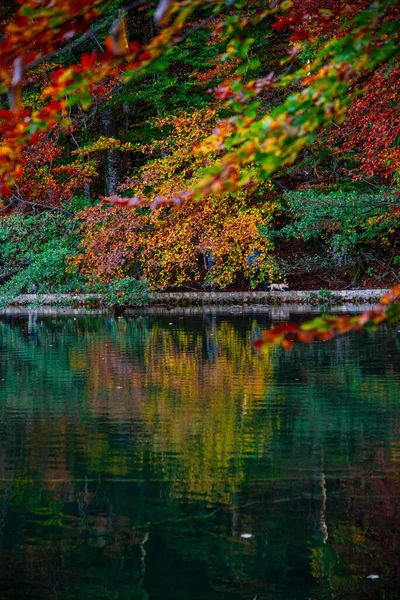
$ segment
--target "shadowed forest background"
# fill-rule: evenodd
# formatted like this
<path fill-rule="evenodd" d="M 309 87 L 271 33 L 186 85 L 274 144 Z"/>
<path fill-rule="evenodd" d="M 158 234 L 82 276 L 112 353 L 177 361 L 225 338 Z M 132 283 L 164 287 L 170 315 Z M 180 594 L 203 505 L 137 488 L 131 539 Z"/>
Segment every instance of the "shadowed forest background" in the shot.
<path fill-rule="evenodd" d="M 316 288 L 383 287 L 399 282 L 399 198 L 398 191 L 400 134 L 399 99 L 400 68 L 396 52 L 353 74 L 340 101 L 348 110 L 322 123 L 311 144 L 299 151 L 295 160 L 254 184 L 245 184 L 231 193 L 214 185 L 212 198 L 198 196 L 175 208 L 174 198 L 195 188 L 204 171 L 218 159 L 218 137 L 236 112 L 244 121 L 270 114 L 304 87 L 304 80 L 289 77 L 294 71 L 306 68 L 329 42 L 338 43 L 349 33 L 345 23 L 369 10 L 372 3 L 362 0 L 347 3 L 325 0 L 310 3 L 294 0 L 278 22 L 276 13 L 260 20 L 255 17 L 266 4 L 256 0 L 225 7 L 217 17 L 194 11 L 179 40 L 137 76 L 126 81 L 118 65 L 87 91 L 77 90 L 81 104 L 68 102 L 64 112 L 69 124 L 57 123 L 35 137 L 35 143 L 24 147 L 22 171 L 0 205 L 0 273 L 3 295 L 24 292 L 96 290 L 111 282 L 127 280 L 127 290 L 136 286 L 136 279 L 154 290 L 179 289 L 261 289 L 265 283 L 285 280 L 296 289 Z M 112 0 L 92 26 L 91 33 L 59 48 L 49 58 L 27 72 L 21 91 L 22 108 L 36 110 L 44 106 L 43 89 L 54 81 L 54 74 L 79 62 L 84 54 L 104 51 L 109 30 L 126 4 L 119 0 Z M 159 32 L 153 18 L 155 5 L 144 3 L 127 10 L 124 23 L 126 39 L 132 44 L 148 46 Z M 19 6 L 8 0 L 0 7 L 0 25 L 6 28 Z M 133 197 L 131 209 L 102 203 L 101 197 Z M 393 22 L 397 3 L 381 3 L 387 8 L 381 23 Z M 4 94 L 1 106 L 6 110 L 11 100 Z M 339 64 L 344 52 L 338 48 L 336 57 Z M 137 197 L 148 204 L 134 207 Z M 89 58 L 81 76 L 91 69 Z M 214 133 L 213 149 L 206 138 Z M 250 24 L 247 30 L 241 28 L 246 18 Z"/>

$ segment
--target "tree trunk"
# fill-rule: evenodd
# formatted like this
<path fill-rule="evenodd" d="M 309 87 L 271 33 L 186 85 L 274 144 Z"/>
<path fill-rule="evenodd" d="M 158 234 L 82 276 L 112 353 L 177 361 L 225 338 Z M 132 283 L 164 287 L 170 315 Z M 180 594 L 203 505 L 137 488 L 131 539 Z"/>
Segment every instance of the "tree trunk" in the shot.
<path fill-rule="evenodd" d="M 118 186 L 121 178 L 121 151 L 117 150 L 112 151 L 106 150 L 104 155 L 105 177 L 105 195 L 117 194 L 118 190 Z M 118 125 L 114 107 L 104 107 L 100 113 L 100 121 L 102 134 L 107 137 L 118 139 Z"/>

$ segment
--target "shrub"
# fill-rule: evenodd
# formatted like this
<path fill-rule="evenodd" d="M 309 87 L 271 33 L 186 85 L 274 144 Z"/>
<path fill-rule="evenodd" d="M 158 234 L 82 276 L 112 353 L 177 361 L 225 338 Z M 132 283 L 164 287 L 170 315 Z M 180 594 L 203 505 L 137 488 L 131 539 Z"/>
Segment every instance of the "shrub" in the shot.
<path fill-rule="evenodd" d="M 9 304 L 14 297 L 22 293 L 66 293 L 82 289 L 85 285 L 85 281 L 76 268 L 69 266 L 70 258 L 74 254 L 77 236 L 69 220 L 62 214 L 42 213 L 38 215 L 24 215 L 14 214 L 0 220 L 0 277 L 7 279 L 0 288 L 0 295 L 2 299 L 2 304 Z"/>
<path fill-rule="evenodd" d="M 139 307 L 147 305 L 149 300 L 149 288 L 148 283 L 144 280 L 139 280 L 132 277 L 126 277 L 126 278 L 109 283 L 102 283 L 92 284 L 89 291 L 101 294 L 105 303 L 110 306 L 134 306 Z"/>
<path fill-rule="evenodd" d="M 398 217 L 400 206 L 399 198 L 392 191 L 389 195 L 384 189 L 373 194 L 354 191 L 347 192 L 341 191 L 324 193 L 313 190 L 297 192 L 288 192 L 284 196 L 291 222 L 279 231 L 275 232 L 275 236 L 301 238 L 305 241 L 315 241 L 323 244 L 327 253 L 334 262 L 346 256 L 358 256 L 377 244 L 381 247 L 390 246 L 395 239 L 398 231 Z"/>

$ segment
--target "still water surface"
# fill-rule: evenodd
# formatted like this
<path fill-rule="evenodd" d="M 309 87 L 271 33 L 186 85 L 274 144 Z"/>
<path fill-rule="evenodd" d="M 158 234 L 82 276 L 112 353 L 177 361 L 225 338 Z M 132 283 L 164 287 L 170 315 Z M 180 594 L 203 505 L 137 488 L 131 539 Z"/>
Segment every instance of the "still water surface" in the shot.
<path fill-rule="evenodd" d="M 297 347 L 289 354 L 277 348 L 260 357 L 250 345 L 267 322 L 266 315 L 180 315 L 115 318 L 107 316 L 0 316 L 0 599 L 117 600 L 235 600 L 400 599 L 400 336 L 395 329 L 382 329 L 379 333 L 345 336 L 334 341 Z"/>

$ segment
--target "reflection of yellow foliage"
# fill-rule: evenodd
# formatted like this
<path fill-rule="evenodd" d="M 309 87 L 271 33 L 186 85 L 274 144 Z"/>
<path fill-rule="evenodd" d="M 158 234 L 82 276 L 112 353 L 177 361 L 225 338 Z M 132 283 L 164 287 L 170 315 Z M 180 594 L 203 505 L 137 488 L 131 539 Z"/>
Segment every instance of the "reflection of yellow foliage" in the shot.
<path fill-rule="evenodd" d="M 392 442 L 390 445 L 390 454 L 392 461 L 396 463 L 400 463 L 400 442 Z"/>
<path fill-rule="evenodd" d="M 204 335 L 196 336 L 191 332 L 153 326 L 141 360 L 127 360 L 123 345 L 118 344 L 118 352 L 110 350 L 112 341 L 94 337 L 86 350 L 90 367 L 87 373 L 91 383 L 88 402 L 91 412 L 116 422 L 139 421 L 143 423 L 144 433 L 139 439 L 139 448 L 131 460 L 140 464 L 147 452 L 155 457 L 154 470 L 161 470 L 160 477 L 170 481 L 177 495 L 199 495 L 209 500 L 231 501 L 230 495 L 244 478 L 246 457 L 261 457 L 268 453 L 272 438 L 272 417 L 266 417 L 262 427 L 253 425 L 254 410 L 264 397 L 272 377 L 272 363 L 264 357 L 258 356 L 252 349 L 250 333 L 243 340 L 228 321 L 217 327 L 210 326 Z M 106 445 L 102 450 L 88 446 L 86 450 L 91 460 L 107 461 L 107 469 L 116 474 L 129 474 L 130 461 L 119 462 Z M 81 368 L 81 362 L 74 357 L 71 367 Z M 129 332 L 122 339 L 129 340 Z"/>

